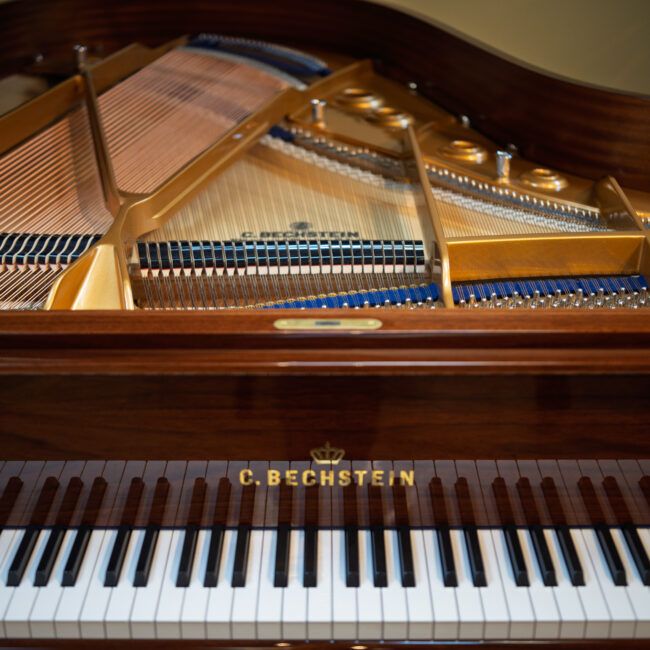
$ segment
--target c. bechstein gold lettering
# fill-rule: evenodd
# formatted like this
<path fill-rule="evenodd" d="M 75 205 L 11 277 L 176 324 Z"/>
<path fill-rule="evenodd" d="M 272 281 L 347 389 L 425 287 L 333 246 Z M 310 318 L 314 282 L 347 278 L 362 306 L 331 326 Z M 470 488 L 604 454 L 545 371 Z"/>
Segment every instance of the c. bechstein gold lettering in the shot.
<path fill-rule="evenodd" d="M 239 480 L 242 485 L 262 484 L 265 478 L 266 485 L 272 487 L 284 482 L 291 487 L 319 485 L 325 487 L 343 487 L 353 484 L 363 487 L 368 485 L 379 486 L 390 486 L 397 484 L 408 486 L 414 486 L 414 470 L 400 470 L 399 474 L 393 470 L 368 470 L 364 469 L 354 470 L 330 468 L 325 470 L 316 466 L 312 469 L 298 470 L 292 469 L 286 470 L 268 469 L 265 477 L 255 475 L 251 469 L 242 469 L 239 474 Z"/>

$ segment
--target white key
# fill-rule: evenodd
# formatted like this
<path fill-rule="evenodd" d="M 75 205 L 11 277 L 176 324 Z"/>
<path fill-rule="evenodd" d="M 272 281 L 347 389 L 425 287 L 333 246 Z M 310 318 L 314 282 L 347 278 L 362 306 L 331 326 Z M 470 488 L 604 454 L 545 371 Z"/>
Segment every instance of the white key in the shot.
<path fill-rule="evenodd" d="M 234 562 L 236 538 L 237 534 L 234 530 L 226 529 L 224 532 L 217 586 L 209 589 L 209 596 L 206 617 L 208 639 L 231 639 L 231 623 L 232 605 L 234 589 L 231 585 Z M 206 544 L 210 543 L 208 538 Z"/>
<path fill-rule="evenodd" d="M 35 601 L 29 618 L 32 638 L 55 638 L 55 629 L 54 620 L 57 608 L 64 589 L 61 585 L 64 568 L 75 536 L 76 530 L 68 530 L 65 534 L 47 586 L 41 587 Z"/>
<path fill-rule="evenodd" d="M 37 566 L 49 536 L 50 530 L 41 530 L 32 553 L 29 563 L 19 586 L 13 589 L 13 594 L 3 618 L 4 618 L 6 633 L 8 638 L 29 638 L 31 634 L 29 627 L 29 616 L 40 588 L 33 586 Z"/>
<path fill-rule="evenodd" d="M 393 530 L 384 530 L 384 536 L 387 576 L 387 588 L 380 588 L 384 616 L 383 621 L 383 640 L 406 640 L 408 633 L 408 615 L 405 590 L 401 585 L 397 532 Z"/>
<path fill-rule="evenodd" d="M 144 529 L 132 530 L 118 586 L 111 588 L 102 587 L 105 591 L 109 591 L 110 595 L 104 618 L 106 637 L 110 639 L 126 639 L 131 638 L 130 617 L 137 590 L 133 585 L 137 563 L 145 533 Z M 112 544 L 108 551 L 109 555 L 112 551 Z"/>
<path fill-rule="evenodd" d="M 74 586 L 64 588 L 54 619 L 56 637 L 69 639 L 76 638 L 81 638 L 80 620 L 85 599 L 92 579 L 96 564 L 98 564 L 105 535 L 105 530 L 92 530 L 84 557 Z"/>
<path fill-rule="evenodd" d="M 478 589 L 481 595 L 485 619 L 484 638 L 489 639 L 509 639 L 510 617 L 505 597 L 497 559 L 490 530 L 484 529 L 478 529 L 478 536 L 485 568 L 487 586 Z"/>
<path fill-rule="evenodd" d="M 332 578 L 333 574 L 332 555 L 332 532 L 328 530 L 318 530 L 317 535 L 317 586 L 308 588 L 307 636 L 309 640 L 328 640 L 332 638 Z"/>
<path fill-rule="evenodd" d="M 158 536 L 147 585 L 143 587 L 137 587 L 130 618 L 131 636 L 134 639 L 148 639 L 155 638 L 156 631 L 155 616 L 160 597 L 173 532 L 169 530 L 160 530 Z"/>
<path fill-rule="evenodd" d="M 282 639 L 288 639 L 303 640 L 307 638 L 307 611 L 308 589 L 303 588 L 304 556 L 304 530 L 292 530 L 290 534 L 290 544 L 287 588 L 282 588 Z"/>
<path fill-rule="evenodd" d="M 529 583 L 528 592 L 534 614 L 535 624 L 534 639 L 555 639 L 559 637 L 560 629 L 560 616 L 552 588 L 545 586 L 539 565 L 538 565 L 530 533 L 527 531 L 519 534 L 524 560 L 528 569 Z M 558 568 L 556 565 L 556 573 Z"/>
<path fill-rule="evenodd" d="M 424 549 L 424 560 L 426 560 L 426 568 L 433 613 L 433 639 L 440 640 L 450 640 L 457 639 L 459 634 L 459 615 L 457 603 L 456 588 L 444 586 L 437 536 L 436 531 L 429 530 L 425 531 L 413 531 L 420 539 L 417 545 Z"/>
<path fill-rule="evenodd" d="M 634 613 L 625 588 L 614 585 L 596 536 L 595 529 L 582 529 L 581 532 L 593 570 L 606 602 L 610 613 L 611 627 L 611 638 L 633 638 L 636 624 Z"/>
<path fill-rule="evenodd" d="M 281 589 L 274 586 L 275 561 L 277 534 L 276 530 L 265 530 L 263 534 L 260 581 L 256 620 L 257 632 L 256 639 L 281 639 L 282 604 Z"/>
<path fill-rule="evenodd" d="M 527 588 L 516 585 L 503 531 L 493 530 L 491 532 L 497 562 L 509 614 L 510 624 L 509 639 L 532 639 L 534 635 L 535 619 Z M 522 544 L 522 534 L 518 529 L 517 533 Z"/>
<path fill-rule="evenodd" d="M 345 559 L 345 534 L 343 530 L 332 530 L 332 601 L 333 623 L 333 639 L 338 640 L 354 640 L 358 638 L 357 627 L 358 616 L 357 611 L 357 589 L 347 587 L 346 582 Z"/>
<path fill-rule="evenodd" d="M 585 638 L 597 638 L 602 639 L 609 638 L 610 630 L 610 615 L 598 581 L 594 573 L 584 541 L 579 529 L 571 529 L 570 531 L 584 574 L 585 586 L 577 587 L 586 616 L 587 622 L 585 633 Z"/>
<path fill-rule="evenodd" d="M 249 547 L 245 586 L 234 589 L 232 612 L 232 634 L 234 639 L 255 639 L 256 629 L 256 623 L 255 618 L 257 606 L 261 569 L 261 562 L 263 535 L 263 531 L 250 530 Z"/>
<path fill-rule="evenodd" d="M 358 619 L 358 635 L 360 640 L 380 640 L 382 635 L 382 628 L 383 614 L 380 590 L 374 587 L 371 541 L 371 535 L 369 530 L 359 530 L 359 557 L 360 585 L 357 591 Z"/>
<path fill-rule="evenodd" d="M 107 530 L 104 535 L 99 553 L 94 566 L 79 619 L 79 625 L 82 638 L 95 639 L 106 638 L 106 615 L 114 588 L 105 587 L 104 582 L 110 557 L 118 530 Z M 121 581 L 126 579 L 128 568 L 126 564 L 129 549 L 128 546 L 121 577 Z M 135 542 L 133 533 L 131 537 L 130 544 Z"/>
<path fill-rule="evenodd" d="M 408 616 L 408 632 L 407 639 L 412 640 L 433 640 L 433 611 L 429 586 L 426 557 L 422 532 L 418 530 L 409 530 L 410 535 L 415 577 L 415 586 L 405 589 L 407 602 Z"/>
<path fill-rule="evenodd" d="M 557 586 L 551 588 L 561 617 L 560 628 L 560 639 L 581 639 L 585 637 L 587 618 L 577 588 L 573 586 L 561 553 L 558 540 L 553 530 L 549 529 L 543 529 L 552 561 L 556 571 Z"/>
<path fill-rule="evenodd" d="M 171 533 L 171 541 L 164 575 L 161 587 L 155 619 L 156 638 L 167 639 L 181 639 L 181 628 L 180 624 L 185 588 L 176 587 L 176 582 L 185 535 L 185 531 L 177 529 Z"/>
<path fill-rule="evenodd" d="M 204 587 L 204 580 L 207 563 L 208 547 L 211 532 L 207 530 L 200 530 L 198 534 L 194 561 L 189 586 L 183 590 L 183 601 L 180 618 L 181 630 L 181 638 L 186 639 L 206 639 L 206 612 L 208 604 L 210 589 Z"/>
<path fill-rule="evenodd" d="M 468 557 L 466 551 L 464 538 L 462 530 L 451 530 L 450 535 L 458 581 L 458 585 L 455 589 L 459 614 L 459 640 L 465 640 L 484 639 L 484 614 L 480 590 L 473 585 Z"/>
<path fill-rule="evenodd" d="M 22 537 L 22 530 L 10 529 L 5 529 L 0 534 L 0 637 L 6 637 L 4 622 L 4 614 L 15 588 L 7 587 L 6 585 L 8 570 L 15 554 L 17 548 Z"/>
<path fill-rule="evenodd" d="M 612 535 L 622 561 L 626 571 L 628 585 L 625 588 L 636 618 L 635 638 L 650 638 L 650 587 L 644 585 L 641 580 L 628 546 L 620 529 L 612 529 Z"/>

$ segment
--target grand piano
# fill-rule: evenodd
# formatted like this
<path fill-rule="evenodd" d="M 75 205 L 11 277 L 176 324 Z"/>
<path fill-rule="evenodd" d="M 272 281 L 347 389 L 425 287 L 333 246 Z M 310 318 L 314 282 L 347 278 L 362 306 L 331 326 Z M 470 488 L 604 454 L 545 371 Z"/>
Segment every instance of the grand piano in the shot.
<path fill-rule="evenodd" d="M 0 5 L 0 73 L 23 71 L 49 89 L 0 119 L 0 645 L 51 647 L 335 647 L 355 649 L 457 643 L 517 647 L 534 642 L 563 647 L 646 647 L 650 638 L 650 453 L 648 433 L 650 354 L 650 102 L 647 97 L 567 81 L 499 56 L 438 27 L 388 8 L 355 0 L 151 3 L 20 0 Z"/>

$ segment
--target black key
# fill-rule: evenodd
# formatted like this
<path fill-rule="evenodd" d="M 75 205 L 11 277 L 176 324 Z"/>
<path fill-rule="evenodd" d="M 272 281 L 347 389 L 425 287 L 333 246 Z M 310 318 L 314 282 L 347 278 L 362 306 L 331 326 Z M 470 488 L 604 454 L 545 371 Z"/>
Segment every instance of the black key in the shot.
<path fill-rule="evenodd" d="M 206 571 L 204 579 L 204 586 L 209 588 L 217 586 L 219 574 L 219 567 L 223 544 L 224 532 L 227 521 L 227 517 L 230 499 L 231 484 L 228 478 L 222 477 L 219 482 L 215 507 L 213 515 L 213 524 L 211 532 L 207 558 Z"/>
<path fill-rule="evenodd" d="M 646 586 L 650 586 L 650 559 L 647 554 L 644 546 L 635 527 L 631 525 L 625 525 L 622 529 L 623 534 L 642 582 Z"/>
<path fill-rule="evenodd" d="M 186 527 L 184 536 L 176 582 L 176 586 L 180 588 L 188 587 L 190 582 L 191 574 L 195 553 L 198 536 L 198 527 L 191 525 Z"/>
<path fill-rule="evenodd" d="M 383 504 L 382 491 L 380 487 L 369 485 L 368 490 L 369 519 L 370 523 L 371 547 L 374 585 L 378 588 L 387 587 L 387 571 L 384 530 L 383 521 Z"/>
<path fill-rule="evenodd" d="M 250 539 L 250 533 L 252 525 L 256 487 L 253 483 L 244 487 L 242 491 L 239 516 L 239 522 L 237 533 L 232 581 L 232 587 L 245 587 L 246 581 Z"/>
<path fill-rule="evenodd" d="M 415 574 L 411 540 L 409 528 L 401 527 L 397 530 L 398 542 L 398 550 L 400 566 L 402 588 L 415 587 Z"/>
<path fill-rule="evenodd" d="M 483 587 L 487 586 L 487 580 L 476 526 L 466 526 L 463 530 L 473 583 L 475 587 Z"/>
<path fill-rule="evenodd" d="M 517 530 L 514 526 L 508 526 L 503 529 L 507 550 L 516 585 L 521 587 L 525 586 L 529 586 L 529 578 Z"/>
<path fill-rule="evenodd" d="M 304 563 L 303 586 L 306 588 L 317 586 L 317 572 L 318 540 L 318 531 L 316 527 L 312 526 L 308 526 L 305 530 L 304 543 Z"/>
<path fill-rule="evenodd" d="M 501 522 L 503 526 L 503 531 L 507 550 L 516 586 L 529 586 L 529 579 L 526 565 L 524 560 L 523 553 L 515 524 L 514 514 L 507 489 L 505 481 L 502 477 L 498 477 L 493 481 L 492 486 Z"/>
<path fill-rule="evenodd" d="M 19 546 L 15 554 L 8 572 L 7 582 L 7 586 L 14 587 L 19 586 L 27 566 L 29 562 L 41 529 L 35 526 L 28 526 L 25 530 Z"/>
<path fill-rule="evenodd" d="M 415 579 L 414 564 L 410 532 L 410 520 L 405 486 L 400 484 L 395 484 L 392 489 L 393 499 L 393 508 L 395 516 L 395 523 L 397 527 L 398 549 L 402 587 L 406 588 L 415 586 Z"/>
<path fill-rule="evenodd" d="M 529 528 L 533 547 L 543 581 L 545 586 L 557 586 L 557 578 L 554 565 L 550 554 L 550 550 L 542 527 L 536 525 Z"/>
<path fill-rule="evenodd" d="M 151 526 L 146 529 L 139 556 L 137 561 L 135 574 L 133 583 L 134 587 L 146 587 L 148 581 L 159 534 L 159 528 L 155 526 Z"/>
<path fill-rule="evenodd" d="M 204 478 L 197 478 L 194 482 L 187 522 L 184 535 L 183 543 L 176 582 L 176 587 L 187 587 L 189 586 L 195 554 L 199 528 L 204 508 L 207 485 Z"/>
<path fill-rule="evenodd" d="M 245 587 L 248 561 L 250 534 L 251 527 L 247 525 L 238 526 L 236 543 L 232 581 L 232 588 Z"/>
<path fill-rule="evenodd" d="M 383 528 L 374 528 L 370 530 L 371 536 L 371 541 L 374 587 L 387 587 L 387 572 L 385 546 L 384 532 Z"/>
<path fill-rule="evenodd" d="M 77 531 L 71 550 L 65 565 L 62 580 L 62 586 L 67 587 L 74 586 L 76 582 L 85 554 L 91 535 L 91 528 L 86 525 L 82 525 Z"/>
<path fill-rule="evenodd" d="M 149 516 L 149 522 L 145 530 L 144 538 L 136 565 L 136 569 L 133 583 L 134 587 L 144 587 L 147 585 L 161 527 L 167 502 L 170 485 L 168 479 L 161 477 L 157 481 Z"/>
<path fill-rule="evenodd" d="M 65 565 L 61 584 L 65 587 L 75 585 L 77 577 L 83 562 L 90 537 L 91 531 L 96 522 L 102 502 L 104 498 L 107 485 L 106 480 L 101 477 L 97 477 L 93 482 L 85 509 L 81 519 L 81 524 L 77 532 L 69 555 Z"/>
<path fill-rule="evenodd" d="M 278 527 L 276 533 L 277 537 L 275 558 L 274 581 L 274 586 L 279 588 L 287 586 L 288 582 L 289 557 L 291 540 L 290 527 L 292 514 L 293 496 L 293 490 L 284 480 L 279 487 L 278 516 Z"/>
<path fill-rule="evenodd" d="M 457 587 L 458 583 L 450 534 L 448 512 L 442 482 L 438 476 L 431 479 L 429 486 L 430 496 L 434 520 L 437 526 L 436 533 L 444 585 L 447 587 Z"/>
<path fill-rule="evenodd" d="M 556 487 L 553 479 L 549 477 L 544 477 L 541 483 L 542 492 L 544 496 L 548 510 L 555 525 L 555 530 L 558 540 L 561 552 L 573 586 L 585 586 L 584 574 L 570 531 L 566 523 L 566 516 Z"/>
<path fill-rule="evenodd" d="M 218 582 L 219 568 L 223 544 L 224 528 L 222 525 L 213 525 L 211 532 L 206 567 L 206 571 L 204 579 L 204 587 L 216 587 Z"/>
<path fill-rule="evenodd" d="M 458 580 L 455 566 L 453 550 L 450 535 L 449 527 L 445 526 L 441 526 L 436 529 L 437 539 L 443 578 L 443 582 L 446 587 L 458 587 Z"/>
<path fill-rule="evenodd" d="M 277 528 L 276 554 L 275 556 L 274 587 L 286 587 L 288 583 L 288 569 L 290 546 L 290 529 L 287 525 L 283 524 Z"/>
<path fill-rule="evenodd" d="M 545 586 L 557 586 L 557 578 L 545 535 L 542 527 L 538 508 L 532 492 L 532 488 L 528 479 L 523 477 L 518 480 L 516 485 L 524 514 L 528 525 L 534 551 L 543 581 Z"/>
<path fill-rule="evenodd" d="M 486 575 L 475 520 L 469 487 L 466 479 L 460 476 L 455 484 L 456 495 L 458 500 L 461 519 L 463 526 L 463 531 L 473 583 L 475 587 L 482 587 L 487 586 Z"/>
<path fill-rule="evenodd" d="M 104 587 L 116 587 L 119 581 L 132 531 L 130 526 L 120 526 L 117 532 L 107 567 L 104 583 Z"/>
<path fill-rule="evenodd" d="M 613 581 L 616 586 L 627 586 L 627 582 L 625 569 L 611 534 L 611 532 L 607 527 L 598 525 L 595 529 L 596 535 L 598 540 L 609 571 Z"/>
<path fill-rule="evenodd" d="M 5 526 L 14 507 L 18 496 L 23 486 L 23 481 L 17 476 L 11 477 L 6 486 L 0 499 L 0 531 Z"/>
<path fill-rule="evenodd" d="M 319 485 L 314 485 L 306 487 L 305 496 L 305 522 L 304 543 L 303 584 L 304 588 L 317 587 L 318 528 L 320 512 L 319 493 Z"/>
<path fill-rule="evenodd" d="M 56 525 L 50 532 L 47 542 L 38 564 L 36 571 L 34 582 L 34 586 L 38 587 L 42 587 L 47 585 L 61 546 L 65 533 L 65 529 Z"/>
<path fill-rule="evenodd" d="M 568 526 L 558 526 L 555 530 L 557 535 L 561 552 L 573 586 L 585 586 L 584 573 Z"/>
<path fill-rule="evenodd" d="M 650 507 L 650 476 L 645 475 L 639 479 L 638 483 L 647 503 Z"/>
<path fill-rule="evenodd" d="M 595 532 L 604 558 L 613 581 L 616 586 L 627 586 L 625 570 L 609 529 L 606 525 L 605 515 L 590 477 L 582 477 L 578 482 L 579 491 L 590 518 L 595 528 Z"/>
<path fill-rule="evenodd" d="M 359 560 L 358 531 L 358 527 L 346 527 L 344 532 L 345 534 L 345 556 L 346 578 L 346 583 L 347 587 L 359 587 L 360 583 Z"/>
<path fill-rule="evenodd" d="M 357 505 L 356 494 L 357 487 L 353 484 L 343 488 L 344 506 L 344 517 L 345 527 L 344 531 L 345 539 L 345 551 L 346 583 L 347 587 L 359 587 L 360 583 L 359 558 Z"/>
<path fill-rule="evenodd" d="M 109 587 L 115 587 L 119 582 L 132 530 L 142 498 L 144 487 L 144 481 L 139 477 L 134 477 L 131 482 L 122 512 L 120 524 L 116 536 L 108 563 L 104 581 L 104 586 Z"/>

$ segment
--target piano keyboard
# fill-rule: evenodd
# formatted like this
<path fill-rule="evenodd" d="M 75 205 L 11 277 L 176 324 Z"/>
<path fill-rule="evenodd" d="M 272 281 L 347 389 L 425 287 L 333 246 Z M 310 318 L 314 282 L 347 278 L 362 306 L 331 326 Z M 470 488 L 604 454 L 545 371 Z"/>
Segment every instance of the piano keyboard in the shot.
<path fill-rule="evenodd" d="M 57 461 L 1 464 L 0 469 L 0 634 L 7 639 L 199 639 L 311 641 L 631 639 L 650 637 L 650 461 L 561 461 L 426 461 L 383 463 L 342 462 L 338 467 L 358 471 L 413 468 L 416 484 L 324 486 L 251 483 L 246 469 L 261 478 L 268 468 L 306 470 L 310 463 Z"/>

